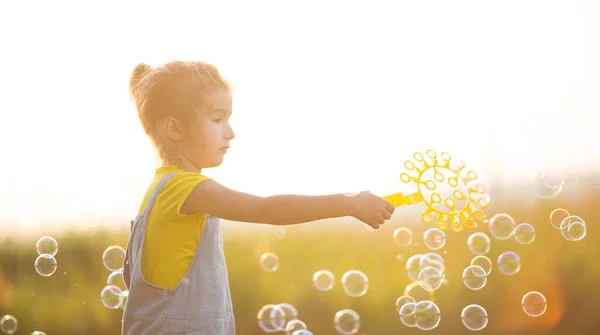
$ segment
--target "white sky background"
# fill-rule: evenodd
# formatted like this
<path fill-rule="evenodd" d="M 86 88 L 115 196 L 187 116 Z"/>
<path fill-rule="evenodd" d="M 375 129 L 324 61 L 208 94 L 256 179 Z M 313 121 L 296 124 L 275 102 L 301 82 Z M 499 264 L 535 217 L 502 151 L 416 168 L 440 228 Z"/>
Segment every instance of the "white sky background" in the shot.
<path fill-rule="evenodd" d="M 519 179 L 535 170 L 565 165 L 584 171 L 599 167 L 600 149 L 596 134 L 600 119 L 600 4 L 595 0 L 532 1 L 478 1 L 432 1 L 314 2 L 248 1 L 242 2 L 174 1 L 167 5 L 126 1 L 116 6 L 108 2 L 3 2 L 0 6 L 0 150 L 0 230 L 34 230 L 46 224 L 78 225 L 92 217 L 99 221 L 120 218 L 126 223 L 135 213 L 156 166 L 152 147 L 143 133 L 126 89 L 130 72 L 139 61 L 155 65 L 175 59 L 203 60 L 215 64 L 233 85 L 234 111 L 232 122 L 237 135 L 223 165 L 204 172 L 231 188 L 262 195 L 285 193 L 320 194 L 369 190 L 382 195 L 410 190 L 397 179 L 403 164 L 414 152 L 432 148 L 463 160 L 483 177 L 488 171 L 503 172 L 487 178 Z"/>

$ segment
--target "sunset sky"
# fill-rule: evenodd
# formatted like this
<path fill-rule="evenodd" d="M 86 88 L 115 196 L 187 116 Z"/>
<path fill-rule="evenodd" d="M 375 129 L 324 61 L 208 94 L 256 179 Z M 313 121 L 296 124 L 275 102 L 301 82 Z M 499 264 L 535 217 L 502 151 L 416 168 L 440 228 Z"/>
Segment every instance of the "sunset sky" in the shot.
<path fill-rule="evenodd" d="M 600 145 L 596 135 L 600 118 L 600 3 L 596 0 L 537 1 L 375 1 L 371 2 L 305 1 L 290 4 L 279 1 L 215 2 L 196 1 L 154 5 L 149 2 L 39 2 L 33 11 L 30 3 L 13 1 L 0 4 L 0 67 L 0 139 L 2 154 L 0 189 L 0 230 L 22 229 L 34 231 L 47 223 L 78 224 L 91 217 L 101 221 L 133 217 L 158 164 L 150 144 L 143 132 L 126 89 L 130 72 L 139 61 L 155 65 L 174 60 L 201 60 L 215 64 L 232 84 L 234 92 L 233 127 L 237 134 L 222 166 L 204 172 L 231 188 L 260 195 L 285 193 L 320 194 L 369 190 L 380 195 L 412 190 L 398 180 L 404 161 L 417 151 L 446 151 L 488 179 L 516 180 L 539 170 L 563 167 L 586 171 L 600 166 Z"/>

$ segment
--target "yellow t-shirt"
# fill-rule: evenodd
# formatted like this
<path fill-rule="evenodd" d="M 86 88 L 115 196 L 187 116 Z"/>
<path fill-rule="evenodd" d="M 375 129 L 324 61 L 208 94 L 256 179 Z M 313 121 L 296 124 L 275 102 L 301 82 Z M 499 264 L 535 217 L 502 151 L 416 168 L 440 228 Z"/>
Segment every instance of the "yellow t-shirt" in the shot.
<path fill-rule="evenodd" d="M 157 286 L 167 288 L 175 288 L 186 273 L 194 257 L 206 217 L 205 213 L 199 213 L 188 215 L 181 214 L 180 210 L 188 196 L 199 183 L 211 179 L 201 174 L 185 171 L 173 166 L 165 166 L 156 170 L 154 179 L 147 191 L 138 214 L 143 213 L 147 203 L 156 187 L 164 177 L 173 172 L 178 172 L 175 176 L 167 182 L 158 196 L 148 217 L 142 255 L 142 274 L 147 281 Z"/>

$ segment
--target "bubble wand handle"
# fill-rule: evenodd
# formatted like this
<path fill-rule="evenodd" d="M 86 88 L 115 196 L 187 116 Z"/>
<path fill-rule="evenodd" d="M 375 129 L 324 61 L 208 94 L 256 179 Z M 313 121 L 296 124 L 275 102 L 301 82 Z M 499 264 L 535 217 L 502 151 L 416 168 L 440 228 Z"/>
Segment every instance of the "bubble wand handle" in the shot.
<path fill-rule="evenodd" d="M 396 193 L 390 195 L 384 196 L 383 199 L 387 200 L 395 206 L 393 207 L 398 207 L 406 205 L 411 205 L 424 202 L 424 199 L 421 193 L 415 193 L 406 195 L 402 193 Z"/>

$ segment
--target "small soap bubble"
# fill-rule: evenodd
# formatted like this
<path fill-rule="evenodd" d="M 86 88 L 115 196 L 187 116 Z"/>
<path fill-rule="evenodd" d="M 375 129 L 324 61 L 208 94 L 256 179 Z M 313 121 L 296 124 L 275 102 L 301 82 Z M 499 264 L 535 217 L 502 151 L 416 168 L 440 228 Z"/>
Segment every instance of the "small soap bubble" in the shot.
<path fill-rule="evenodd" d="M 112 272 L 115 271 L 123 271 L 123 264 L 125 259 L 126 253 L 122 247 L 118 246 L 110 246 L 103 252 L 103 263 L 106 268 L 107 269 Z"/>
<path fill-rule="evenodd" d="M 433 253 L 428 253 L 422 256 L 419 261 L 419 265 L 421 270 L 422 270 L 427 267 L 433 267 L 440 271 L 439 272 L 443 274 L 445 270 L 444 261 L 441 255 L 431 252 Z"/>
<path fill-rule="evenodd" d="M 433 299 L 433 288 L 426 282 L 419 281 L 415 281 L 407 285 L 403 293 L 404 296 L 409 296 L 413 298 L 415 302 L 426 301 Z"/>
<path fill-rule="evenodd" d="M 334 328 L 339 334 L 346 335 L 354 334 L 358 333 L 360 326 L 360 318 L 358 314 L 353 310 L 349 309 L 345 309 L 337 312 L 334 317 Z"/>
<path fill-rule="evenodd" d="M 276 236 L 279 238 L 284 238 L 286 236 L 286 232 L 284 228 L 278 228 L 276 231 Z"/>
<path fill-rule="evenodd" d="M 489 226 L 490 234 L 495 238 L 499 240 L 506 240 L 512 237 L 514 233 L 515 226 L 515 222 L 513 218 L 509 215 L 505 213 L 500 213 L 495 215 L 490 219 Z"/>
<path fill-rule="evenodd" d="M 562 189 L 562 185 L 558 187 L 548 187 L 545 182 L 544 177 L 544 173 L 545 172 L 541 171 L 536 173 L 532 176 L 532 184 L 533 190 L 536 196 L 541 199 L 550 199 L 554 198 L 561 193 Z"/>
<path fill-rule="evenodd" d="M 18 327 L 18 322 L 16 318 L 14 316 L 10 315 L 4 315 L 0 320 L 0 328 L 4 333 L 9 334 L 13 334 L 17 331 Z"/>
<path fill-rule="evenodd" d="M 421 258 L 425 255 L 422 254 L 418 254 L 411 256 L 407 261 L 405 267 L 408 276 L 411 281 L 415 281 L 418 280 L 418 276 L 421 270 L 420 263 Z"/>
<path fill-rule="evenodd" d="M 470 265 L 475 265 L 480 267 L 485 271 L 486 275 L 486 276 L 490 274 L 492 270 L 492 262 L 487 256 L 479 255 L 474 257 L 471 261 Z"/>
<path fill-rule="evenodd" d="M 433 290 L 437 290 L 441 285 L 444 279 L 441 272 L 437 269 L 433 267 L 425 267 L 420 273 L 418 279 L 420 282 L 424 282 L 428 284 L 424 289 L 430 288 Z"/>
<path fill-rule="evenodd" d="M 297 330 L 292 333 L 292 335 L 313 335 L 313 334 L 310 330 L 304 329 L 300 329 L 302 330 Z"/>
<path fill-rule="evenodd" d="M 273 253 L 269 252 L 265 252 L 267 253 L 263 253 L 260 257 L 260 265 L 263 270 L 267 272 L 274 272 L 278 270 L 279 264 L 279 260 L 278 256 Z"/>
<path fill-rule="evenodd" d="M 369 287 L 368 278 L 364 273 L 358 270 L 350 270 L 343 274 L 341 281 L 342 286 L 347 295 L 354 297 L 359 297 L 365 295 L 367 292 Z"/>
<path fill-rule="evenodd" d="M 112 309 L 118 309 L 123 302 L 124 297 L 121 289 L 116 286 L 112 285 L 107 285 L 101 292 L 101 301 L 103 305 L 107 308 Z"/>
<path fill-rule="evenodd" d="M 414 298 L 410 296 L 408 296 L 402 295 L 404 296 L 400 296 L 396 301 L 396 306 L 398 313 L 402 314 L 400 313 L 401 307 L 408 303 L 414 303 L 416 302 Z"/>
<path fill-rule="evenodd" d="M 489 237 L 485 233 L 479 232 L 475 232 L 469 236 L 468 241 L 468 247 L 471 253 L 475 255 L 482 255 L 487 254 L 490 250 L 491 246 L 491 242 Z"/>
<path fill-rule="evenodd" d="M 393 237 L 394 243 L 400 247 L 407 247 L 411 245 L 413 241 L 412 242 L 413 236 L 412 232 L 409 228 L 405 227 L 402 227 L 395 229 L 393 233 Z"/>
<path fill-rule="evenodd" d="M 550 169 L 543 172 L 543 181 L 545 185 L 549 188 L 554 189 L 562 187 L 564 183 L 565 179 L 565 175 L 562 169 Z"/>
<path fill-rule="evenodd" d="M 424 300 L 416 303 L 415 309 L 416 321 L 416 328 L 423 330 L 431 330 L 435 328 L 439 325 L 441 318 L 440 309 L 436 304 L 431 301 Z"/>
<path fill-rule="evenodd" d="M 272 332 L 276 332 L 284 330 L 286 325 L 285 316 L 285 312 L 282 308 L 277 305 L 271 304 L 267 304 L 260 309 L 257 315 L 257 319 L 259 327 L 265 332 L 269 333 Z"/>
<path fill-rule="evenodd" d="M 56 272 L 57 268 L 57 261 L 53 256 L 45 254 L 41 254 L 43 255 L 38 256 L 35 262 L 35 268 L 37 273 L 42 276 L 47 277 L 52 276 Z"/>
<path fill-rule="evenodd" d="M 558 208 L 554 210 L 553 210 L 550 215 L 550 222 L 553 227 L 557 229 L 561 229 L 561 225 L 564 220 L 571 215 L 570 214 L 567 210 L 566 210 L 562 208 Z"/>
<path fill-rule="evenodd" d="M 566 240 L 571 241 L 578 241 L 584 238 L 586 234 L 586 226 L 584 221 L 580 216 L 570 215 L 563 220 L 560 225 L 561 234 Z"/>
<path fill-rule="evenodd" d="M 285 328 L 286 335 L 292 335 L 295 331 L 300 330 L 306 330 L 307 328 L 306 324 L 303 321 L 299 320 L 293 320 L 288 322 Z"/>
<path fill-rule="evenodd" d="M 58 251 L 58 244 L 56 240 L 52 237 L 48 236 L 43 236 L 38 240 L 36 244 L 36 248 L 39 256 L 44 254 L 52 256 L 56 255 Z"/>
<path fill-rule="evenodd" d="M 285 319 L 286 324 L 290 322 L 298 319 L 298 313 L 296 308 L 292 305 L 288 303 L 281 303 L 276 306 L 278 306 L 284 311 Z"/>
<path fill-rule="evenodd" d="M 487 281 L 487 276 L 485 270 L 479 266 L 475 265 L 470 265 L 464 269 L 462 276 L 463 282 L 468 289 L 473 290 L 480 290 L 486 285 Z"/>
<path fill-rule="evenodd" d="M 34 331 L 29 335 L 45 335 L 47 334 L 41 331 Z"/>
<path fill-rule="evenodd" d="M 567 172 L 565 175 L 565 179 L 563 185 L 565 187 L 572 187 L 576 185 L 579 181 L 579 175 L 576 174 L 571 172 Z"/>
<path fill-rule="evenodd" d="M 515 229 L 514 235 L 517 242 L 521 244 L 529 244 L 533 242 L 535 238 L 536 234 L 535 229 L 531 224 L 526 223 L 522 223 L 518 225 L 517 225 Z"/>
<path fill-rule="evenodd" d="M 519 256 L 515 253 L 511 251 L 507 251 L 500 254 L 497 261 L 498 265 L 498 270 L 502 273 L 506 275 L 513 275 L 517 274 L 520 270 L 521 266 L 521 261 Z"/>
<path fill-rule="evenodd" d="M 313 283 L 316 288 L 320 291 L 327 291 L 332 289 L 334 285 L 334 276 L 330 271 L 326 270 L 318 270 L 313 276 Z"/>
<path fill-rule="evenodd" d="M 468 329 L 472 331 L 478 331 L 483 329 L 487 326 L 488 320 L 488 315 L 486 310 L 481 306 L 474 304 L 472 304 L 465 307 L 462 311 L 461 316 L 463 325 Z"/>
<path fill-rule="evenodd" d="M 415 327 L 416 325 L 416 303 L 414 302 L 408 302 L 402 306 L 399 311 L 401 323 L 402 322 L 405 326 L 410 327 Z"/>
<path fill-rule="evenodd" d="M 432 250 L 438 250 L 444 247 L 446 242 L 446 237 L 445 233 L 441 230 L 436 228 L 429 228 L 424 234 L 424 243 L 426 247 Z"/>
<path fill-rule="evenodd" d="M 547 302 L 545 297 L 542 293 L 535 291 L 531 291 L 524 295 L 522 299 L 522 304 L 523 310 L 528 316 L 533 317 L 538 317 L 544 314 L 547 308 Z"/>
<path fill-rule="evenodd" d="M 122 271 L 114 271 L 108 276 L 107 281 L 107 285 L 111 285 L 119 287 L 122 290 L 126 290 L 126 287 Z"/>

